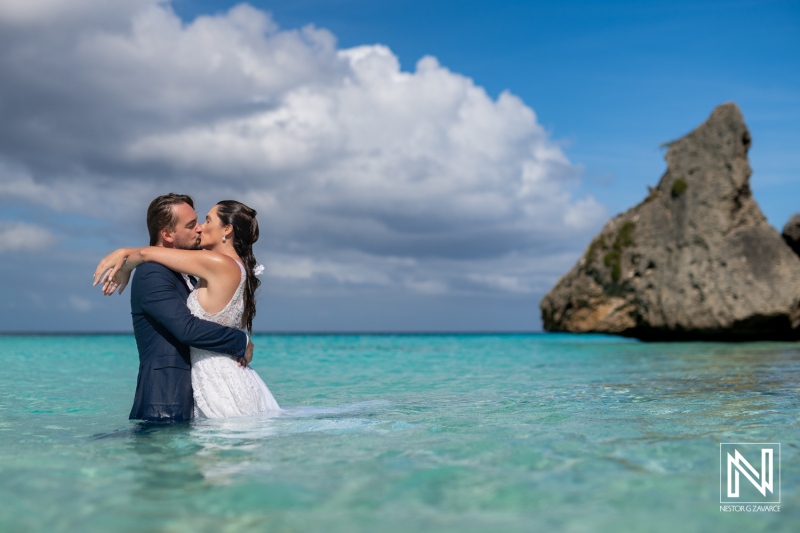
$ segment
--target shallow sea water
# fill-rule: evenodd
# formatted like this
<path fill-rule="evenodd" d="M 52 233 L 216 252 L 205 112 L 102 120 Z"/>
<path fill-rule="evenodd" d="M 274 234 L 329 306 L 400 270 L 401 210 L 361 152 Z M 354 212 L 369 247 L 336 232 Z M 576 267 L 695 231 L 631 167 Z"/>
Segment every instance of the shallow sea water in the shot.
<path fill-rule="evenodd" d="M 800 518 L 798 481 L 800 477 L 800 344 L 643 343 L 606 336 L 534 335 L 256 335 L 256 368 L 285 410 L 279 416 L 152 426 L 127 420 L 139 364 L 133 336 L 0 336 L 0 531 L 94 532 L 407 531 L 509 532 L 520 531 L 601 532 L 797 531 Z M 721 513 L 719 442 L 781 442 L 781 513 Z"/>

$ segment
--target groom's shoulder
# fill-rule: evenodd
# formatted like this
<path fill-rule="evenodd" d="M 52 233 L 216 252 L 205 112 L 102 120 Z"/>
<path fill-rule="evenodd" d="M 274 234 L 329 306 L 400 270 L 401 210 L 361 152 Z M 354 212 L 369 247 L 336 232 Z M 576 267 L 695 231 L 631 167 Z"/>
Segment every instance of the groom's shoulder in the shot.
<path fill-rule="evenodd" d="M 165 274 L 174 275 L 174 272 L 166 267 L 158 263 L 154 262 L 146 262 L 137 266 L 135 272 L 140 273 L 161 273 Z"/>
<path fill-rule="evenodd" d="M 173 271 L 162 265 L 154 262 L 146 262 L 136 267 L 133 278 L 134 282 L 142 283 L 151 280 L 166 278 L 171 280 L 175 278 L 175 274 Z"/>

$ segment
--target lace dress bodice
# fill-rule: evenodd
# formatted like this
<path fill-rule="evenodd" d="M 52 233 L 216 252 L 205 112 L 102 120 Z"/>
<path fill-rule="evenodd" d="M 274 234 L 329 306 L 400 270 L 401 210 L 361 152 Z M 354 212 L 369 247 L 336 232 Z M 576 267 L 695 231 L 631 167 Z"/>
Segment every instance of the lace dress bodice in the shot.
<path fill-rule="evenodd" d="M 280 408 L 265 383 L 251 367 L 240 367 L 236 358 L 222 354 L 191 347 L 190 352 L 192 367 L 191 373 L 194 401 L 194 416 L 201 418 L 221 418 L 247 416 L 268 412 L 278 412 Z M 208 313 L 200 305 L 197 299 L 197 289 L 191 292 L 187 301 L 188 308 L 194 316 L 228 327 L 241 329 L 244 301 L 243 293 L 246 280 L 246 273 L 243 265 L 237 261 L 241 272 L 240 282 L 230 302 L 218 313 Z"/>
<path fill-rule="evenodd" d="M 232 298 L 222 310 L 216 313 L 207 313 L 201 306 L 198 301 L 198 290 L 193 290 L 190 294 L 187 301 L 187 305 L 191 313 L 195 316 L 202 319 L 214 322 L 221 325 L 238 329 L 242 329 L 242 317 L 244 310 L 244 300 L 243 295 L 246 278 L 246 273 L 243 265 L 237 261 L 239 267 L 241 272 L 241 278 L 238 286 Z"/>

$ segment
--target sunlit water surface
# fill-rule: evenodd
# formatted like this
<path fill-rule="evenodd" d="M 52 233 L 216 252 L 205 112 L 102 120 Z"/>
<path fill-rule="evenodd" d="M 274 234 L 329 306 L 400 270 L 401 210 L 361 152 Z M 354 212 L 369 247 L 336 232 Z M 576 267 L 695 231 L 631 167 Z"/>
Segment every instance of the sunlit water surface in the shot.
<path fill-rule="evenodd" d="M 255 337 L 259 349 L 254 364 L 285 410 L 277 416 L 156 426 L 127 421 L 139 363 L 132 336 L 4 336 L 0 344 L 0 530 L 61 532 L 418 531 L 498 532 L 529 531 L 617 532 L 798 531 L 800 345 L 784 343 L 722 344 L 710 343 L 650 344 L 599 336 L 545 335 L 303 335 Z M 720 513 L 719 442 L 781 442 L 781 513 Z"/>

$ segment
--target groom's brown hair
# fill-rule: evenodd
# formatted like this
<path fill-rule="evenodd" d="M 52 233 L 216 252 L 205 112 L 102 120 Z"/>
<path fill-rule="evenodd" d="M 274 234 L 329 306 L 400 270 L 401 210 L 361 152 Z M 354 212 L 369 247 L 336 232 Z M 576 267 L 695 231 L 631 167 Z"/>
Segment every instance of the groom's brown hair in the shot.
<path fill-rule="evenodd" d="M 150 204 L 147 211 L 147 225 L 151 246 L 155 246 L 158 242 L 160 231 L 164 229 L 174 231 L 177 223 L 177 217 L 174 213 L 173 206 L 178 204 L 185 203 L 194 208 L 193 200 L 191 196 L 172 193 L 168 193 L 154 199 Z"/>

